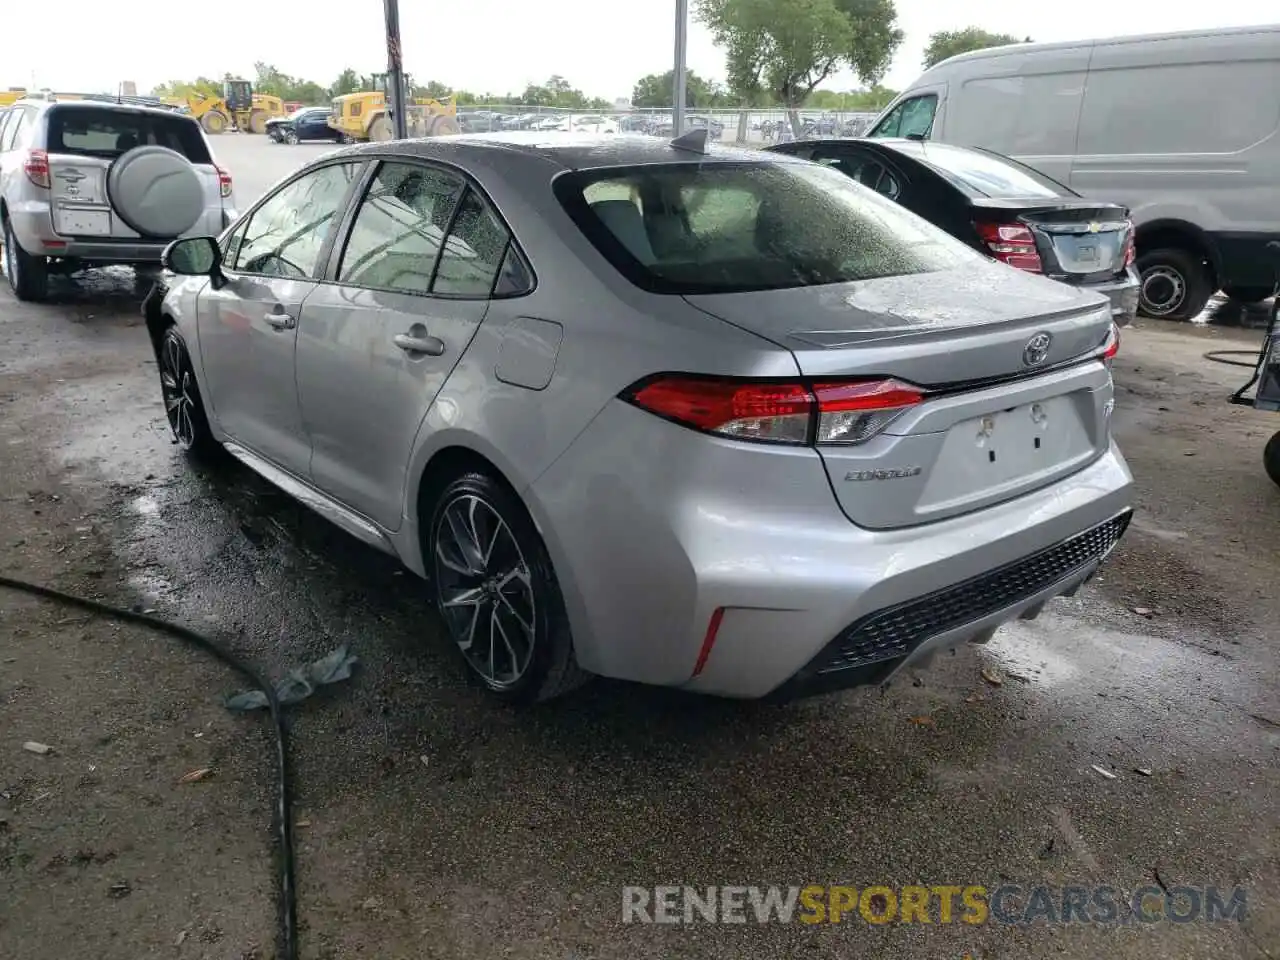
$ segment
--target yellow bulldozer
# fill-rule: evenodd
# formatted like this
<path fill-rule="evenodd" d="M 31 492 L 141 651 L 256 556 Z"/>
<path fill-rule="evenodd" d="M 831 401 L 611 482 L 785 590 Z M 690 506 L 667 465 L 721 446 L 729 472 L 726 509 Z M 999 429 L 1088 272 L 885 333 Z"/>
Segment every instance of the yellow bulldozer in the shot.
<path fill-rule="evenodd" d="M 191 116 L 197 120 L 207 134 L 216 135 L 231 129 L 257 134 L 265 133 L 267 120 L 285 115 L 284 103 L 280 97 L 253 92 L 250 81 L 239 79 L 227 79 L 224 83 L 222 96 L 193 94 L 175 102 L 187 108 Z"/>
<path fill-rule="evenodd" d="M 372 89 L 339 96 L 332 99 L 331 114 L 328 125 L 350 141 L 382 141 L 394 139 L 394 123 L 388 111 L 389 74 L 372 74 L 367 85 Z M 429 137 L 460 133 L 453 98 L 415 98 L 410 102 L 406 112 L 406 123 L 410 137 Z M 404 79 L 406 91 L 412 90 L 412 79 L 406 74 Z"/>

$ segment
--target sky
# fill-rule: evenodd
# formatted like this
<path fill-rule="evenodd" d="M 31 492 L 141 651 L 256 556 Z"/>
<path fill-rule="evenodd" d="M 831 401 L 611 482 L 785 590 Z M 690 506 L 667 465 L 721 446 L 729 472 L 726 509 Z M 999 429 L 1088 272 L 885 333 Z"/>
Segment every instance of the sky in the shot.
<path fill-rule="evenodd" d="M 149 0 L 58 0 L 56 29 L 49 29 L 48 10 L 38 3 L 6 3 L 0 22 L 6 41 L 0 61 L 0 89 L 20 86 L 76 92 L 113 91 L 121 80 L 134 80 L 141 94 L 160 82 L 229 73 L 252 77 L 254 61 L 265 60 L 284 72 L 328 85 L 348 66 L 362 74 L 385 69 L 382 5 L 378 0 L 350 0 L 329 8 L 256 0 L 218 0 L 195 29 L 183 29 L 188 7 Z M 590 96 L 626 100 L 637 78 L 672 68 L 675 0 L 634 0 L 615 6 L 595 0 L 469 0 L 462 4 L 425 0 L 400 0 L 405 69 L 420 83 L 433 80 L 476 92 L 518 91 L 558 73 Z M 922 55 L 930 33 L 972 26 L 1046 42 L 1100 36 L 1280 22 L 1276 0 L 1215 0 L 1211 3 L 1123 0 L 1105 7 L 1106 19 L 1083 12 L 1105 8 L 1081 3 L 1078 18 L 1062 16 L 1073 5 L 981 0 L 896 0 L 899 25 L 907 35 L 883 83 L 900 90 L 920 74 Z M 725 60 L 705 29 L 694 21 L 689 36 L 687 67 L 703 77 L 723 78 Z M 859 87 L 855 77 L 839 76 L 823 86 L 839 90 Z M 368 20 L 357 22 L 351 13 L 363 4 L 369 8 Z"/>

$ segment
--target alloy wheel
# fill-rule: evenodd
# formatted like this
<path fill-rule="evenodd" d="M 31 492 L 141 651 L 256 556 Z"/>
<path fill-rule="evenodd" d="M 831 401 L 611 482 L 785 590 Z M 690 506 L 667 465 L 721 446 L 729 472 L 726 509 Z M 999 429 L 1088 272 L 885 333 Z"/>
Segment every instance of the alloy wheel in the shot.
<path fill-rule="evenodd" d="M 516 684 L 530 667 L 536 636 L 536 604 L 530 567 L 510 527 L 491 503 L 472 493 L 460 493 L 438 512 L 432 539 L 438 603 L 454 640 L 472 668 L 491 686 L 500 690 Z"/>
<path fill-rule="evenodd" d="M 175 438 L 184 449 L 189 449 L 196 443 L 196 430 L 194 416 L 194 400 L 191 394 L 191 375 L 183 361 L 181 342 L 171 336 L 164 341 L 160 370 L 163 400 L 168 421 Z"/>

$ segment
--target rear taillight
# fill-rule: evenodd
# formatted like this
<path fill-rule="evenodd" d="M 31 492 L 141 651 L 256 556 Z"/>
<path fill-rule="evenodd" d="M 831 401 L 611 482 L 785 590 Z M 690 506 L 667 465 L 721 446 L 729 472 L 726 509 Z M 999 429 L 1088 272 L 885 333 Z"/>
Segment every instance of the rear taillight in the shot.
<path fill-rule="evenodd" d="M 1136 258 L 1136 247 L 1135 232 L 1131 221 L 1126 221 L 1126 235 L 1123 264 L 1126 269 L 1133 264 Z"/>
<path fill-rule="evenodd" d="M 1100 358 L 1105 362 L 1110 363 L 1118 353 L 1120 346 L 1120 328 L 1113 322 L 1110 327 L 1108 334 L 1099 351 Z"/>
<path fill-rule="evenodd" d="M 904 410 L 925 400 L 925 392 L 916 386 L 889 379 L 815 383 L 746 381 L 673 375 L 646 380 L 622 395 L 623 399 L 651 413 L 690 428 L 735 439 L 782 444 L 858 444 L 876 435 Z"/>
<path fill-rule="evenodd" d="M 220 196 L 225 199 L 231 196 L 233 183 L 230 173 L 219 165 L 215 164 L 215 168 L 219 182 Z"/>
<path fill-rule="evenodd" d="M 24 164 L 24 171 L 28 179 L 36 186 L 47 189 L 51 186 L 49 162 L 47 152 L 43 150 L 35 149 L 29 151 Z"/>
<path fill-rule="evenodd" d="M 1017 224 L 989 223 L 978 222 L 975 226 L 989 253 L 997 259 L 1011 266 L 1030 272 L 1042 272 L 1042 263 L 1031 230 L 1025 226 Z"/>

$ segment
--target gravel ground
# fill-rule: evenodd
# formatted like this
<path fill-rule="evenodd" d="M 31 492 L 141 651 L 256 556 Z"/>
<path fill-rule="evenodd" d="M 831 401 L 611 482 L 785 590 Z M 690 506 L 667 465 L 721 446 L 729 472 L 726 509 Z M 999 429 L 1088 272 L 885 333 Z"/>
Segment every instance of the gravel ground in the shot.
<path fill-rule="evenodd" d="M 129 274 L 106 271 L 60 286 L 57 304 L 28 308 L 0 292 L 0 572 L 190 622 L 277 674 L 346 642 L 361 659 L 357 675 L 292 711 L 303 954 L 306 958 L 736 958 L 742 955 L 913 958 L 1280 958 L 1279 677 L 1274 639 L 1280 606 L 1270 590 L 1280 492 L 1261 471 L 1260 450 L 1280 420 L 1223 404 L 1238 371 L 1204 363 L 1202 352 L 1257 343 L 1249 330 L 1143 323 L 1126 334 L 1118 369 L 1117 430 L 1140 485 L 1140 514 L 1103 576 L 1035 621 L 1006 627 L 987 648 L 965 648 L 886 692 L 861 690 L 786 706 L 730 703 L 601 681 L 565 701 L 527 713 L 493 706 L 467 683 L 414 579 L 232 464 L 194 470 L 169 442 Z M 220 701 L 240 686 L 230 672 L 170 639 L 0 591 L 0 956 L 20 958 L 266 958 L 274 955 L 270 742 L 262 718 L 230 715 Z M 986 925 L 622 924 L 623 885 L 973 884 L 1246 887 L 1244 922 Z M 218 150 L 236 174 L 242 203 L 310 152 L 228 137 Z M 43 757 L 22 749 L 26 740 L 54 748 Z M 198 768 L 213 771 L 199 782 L 178 782 Z"/>

